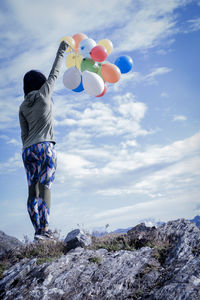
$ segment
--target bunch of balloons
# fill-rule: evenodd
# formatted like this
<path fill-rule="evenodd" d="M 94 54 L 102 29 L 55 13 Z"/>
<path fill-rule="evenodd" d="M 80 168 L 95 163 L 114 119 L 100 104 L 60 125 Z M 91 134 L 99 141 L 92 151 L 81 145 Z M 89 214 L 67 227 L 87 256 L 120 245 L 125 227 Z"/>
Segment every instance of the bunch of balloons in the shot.
<path fill-rule="evenodd" d="M 82 92 L 84 89 L 90 96 L 100 97 L 104 95 L 107 91 L 107 87 L 106 83 L 115 83 L 119 81 L 121 77 L 121 74 L 127 73 L 131 70 L 133 66 L 133 62 L 130 56 L 121 56 L 116 60 L 114 64 L 107 61 L 106 60 L 108 56 L 112 52 L 113 48 L 113 44 L 110 40 L 106 39 L 101 40 L 97 43 L 92 39 L 87 37 L 84 33 L 79 33 L 72 36 L 73 37 L 67 36 L 63 37 L 60 41 L 64 40 L 68 43 L 69 47 L 66 51 L 68 54 L 66 58 L 66 65 L 67 69 L 64 73 L 63 78 L 63 82 L 65 87 L 75 92 Z"/>

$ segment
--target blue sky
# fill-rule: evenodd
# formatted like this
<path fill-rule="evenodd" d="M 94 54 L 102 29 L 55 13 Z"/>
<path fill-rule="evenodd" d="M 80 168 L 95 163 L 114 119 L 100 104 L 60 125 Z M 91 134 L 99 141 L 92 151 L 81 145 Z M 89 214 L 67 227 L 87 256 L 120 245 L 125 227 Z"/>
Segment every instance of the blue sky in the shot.
<path fill-rule="evenodd" d="M 22 80 L 25 73 L 31 69 L 37 69 L 48 75 L 51 68 L 60 39 L 64 36 L 82 32 L 97 42 L 104 38 L 110 39 L 115 47 L 106 60 L 112 63 L 121 55 L 130 55 L 135 63 L 132 72 L 123 75 L 118 83 L 108 85 L 108 91 L 104 97 L 96 98 L 84 93 L 79 94 L 68 90 L 63 86 L 62 77 L 66 69 L 64 60 L 62 70 L 54 94 L 55 131 L 57 144 L 58 164 L 56 179 L 52 189 L 51 228 L 61 229 L 63 235 L 80 225 L 88 230 L 105 227 L 108 223 L 110 231 L 120 227 L 133 226 L 144 220 L 166 221 L 179 218 L 192 218 L 199 213 L 200 205 L 199 193 L 200 175 L 200 101 L 199 97 L 200 43 L 200 1 L 180 0 L 161 1 L 157 0 L 94 1 L 76 1 L 76 6 L 73 2 L 63 1 L 41 1 L 9 0 L 0 2 L 0 62 L 1 66 L 0 91 L 1 116 L 0 121 L 0 180 L 1 184 L 0 203 L 0 229 L 11 235 L 22 239 L 24 235 L 33 236 L 33 229 L 26 210 L 27 185 L 21 157 L 21 142 L 18 115 L 19 106 L 23 100 L 23 89 Z"/>

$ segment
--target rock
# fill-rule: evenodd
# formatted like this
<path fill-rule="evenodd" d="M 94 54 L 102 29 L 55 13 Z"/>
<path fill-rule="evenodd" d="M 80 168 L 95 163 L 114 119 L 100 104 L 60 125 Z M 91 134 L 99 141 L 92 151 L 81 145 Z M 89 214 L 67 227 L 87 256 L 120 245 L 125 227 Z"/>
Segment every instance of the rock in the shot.
<path fill-rule="evenodd" d="M 5 254 L 8 251 L 14 248 L 19 247 L 23 245 L 23 243 L 16 238 L 5 234 L 3 231 L 0 231 L 0 256 Z"/>
<path fill-rule="evenodd" d="M 160 278 L 160 283 L 158 280 L 158 285 L 162 286 L 158 290 L 154 292 L 155 299 L 166 299 L 170 300 L 179 299 L 190 299 L 194 300 L 196 299 L 200 299 L 200 232 L 199 228 L 188 220 L 182 219 L 177 219 L 179 220 L 169 222 L 163 225 L 158 229 L 157 236 L 157 240 L 162 243 L 168 241 L 169 245 L 166 254 L 165 261 L 164 259 L 165 272 L 163 278 Z M 167 294 L 168 294 L 168 298 L 165 298 Z M 198 286 L 197 288 L 196 283 Z"/>
<path fill-rule="evenodd" d="M 145 246 L 150 246 L 155 243 L 154 242 L 156 237 L 157 231 L 156 227 L 149 227 L 145 226 L 145 223 L 140 223 L 142 224 L 137 225 L 127 232 L 129 239 L 131 245 L 134 245 L 135 248 L 138 249 Z"/>
<path fill-rule="evenodd" d="M 37 266 L 35 260 L 28 262 L 22 261 L 21 263 L 14 266 L 6 272 L 6 276 L 1 282 L 0 288 L 3 292 L 0 296 L 4 299 L 18 299 L 18 296 L 25 300 L 28 294 L 30 299 L 74 299 L 78 300 L 101 299 L 126 299 L 134 294 L 141 284 L 139 274 L 146 271 L 147 265 L 147 261 L 151 264 L 153 273 L 149 278 L 148 284 L 154 285 L 159 274 L 159 264 L 156 259 L 151 257 L 152 249 L 148 248 L 143 248 L 135 252 L 123 251 L 109 253 L 106 249 L 92 250 L 83 249 L 79 247 L 71 251 L 66 255 L 49 264 Z M 147 281 L 146 288 L 148 288 Z"/>
<path fill-rule="evenodd" d="M 84 232 L 85 231 L 78 229 L 76 229 L 68 233 L 64 241 L 65 242 L 67 246 L 67 250 L 74 249 L 78 247 L 85 247 L 90 245 L 92 241 L 90 236 Z"/>
<path fill-rule="evenodd" d="M 4 300 L 17 299 L 31 299 L 94 300 L 126 300 L 130 299 L 145 300 L 200 300 L 200 231 L 197 226 L 184 219 L 178 219 L 180 220 L 170 221 L 158 228 L 146 228 L 145 224 L 140 224 L 131 230 L 127 236 L 127 240 L 131 243 L 137 243 L 142 240 L 143 244 L 150 243 L 150 247 L 139 245 L 138 249 L 133 251 L 123 250 L 110 252 L 105 249 L 92 250 L 87 248 L 78 247 L 57 258 L 50 262 L 43 263 L 38 265 L 37 258 L 31 259 L 25 258 L 20 261 L 4 272 L 4 277 L 0 282 L 0 298 Z M 82 235 L 76 231 L 68 235 L 67 244 L 70 240 L 70 236 Z"/>

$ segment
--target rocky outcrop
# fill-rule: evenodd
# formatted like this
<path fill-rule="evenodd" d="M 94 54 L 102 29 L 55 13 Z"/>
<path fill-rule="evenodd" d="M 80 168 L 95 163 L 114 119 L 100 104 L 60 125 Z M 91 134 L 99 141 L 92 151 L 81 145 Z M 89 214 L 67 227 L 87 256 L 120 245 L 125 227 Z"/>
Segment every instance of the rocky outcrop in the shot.
<path fill-rule="evenodd" d="M 200 231 L 198 227 L 183 218 L 175 221 L 171 221 L 158 228 L 148 228 L 143 223 L 130 230 L 127 235 L 117 236 L 111 240 L 117 242 L 124 249 L 116 251 L 111 251 L 107 249 L 92 249 L 92 244 L 88 247 L 72 249 L 65 254 L 50 262 L 39 264 L 37 258 L 24 258 L 4 272 L 4 278 L 0 281 L 1 299 L 55 299 L 78 300 L 109 300 L 143 299 L 156 300 L 195 300 L 200 299 Z M 99 245 L 103 245 L 103 240 L 101 240 Z"/>
<path fill-rule="evenodd" d="M 64 241 L 66 244 L 66 249 L 69 250 L 74 249 L 78 247 L 82 247 L 89 246 L 91 243 L 91 237 L 82 230 L 78 229 L 76 229 L 68 233 Z"/>
<path fill-rule="evenodd" d="M 8 251 L 12 249 L 17 247 L 22 246 L 22 242 L 20 242 L 17 238 L 6 235 L 3 231 L 0 231 L 0 255 L 4 254 Z"/>

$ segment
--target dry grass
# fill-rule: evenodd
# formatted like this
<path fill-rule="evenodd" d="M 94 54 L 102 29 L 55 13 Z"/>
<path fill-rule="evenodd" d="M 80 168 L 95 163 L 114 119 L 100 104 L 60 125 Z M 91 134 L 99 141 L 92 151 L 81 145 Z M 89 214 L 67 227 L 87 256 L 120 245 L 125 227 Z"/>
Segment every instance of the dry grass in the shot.
<path fill-rule="evenodd" d="M 33 258 L 37 258 L 37 264 L 45 263 L 46 262 L 50 262 L 55 259 L 59 257 L 67 252 L 66 247 L 66 243 L 65 245 L 63 241 L 57 240 L 48 240 L 40 242 L 29 243 L 21 247 L 13 249 L 9 251 L 5 254 L 1 256 L 0 267 L 0 279 L 4 278 L 3 277 L 3 272 L 14 264 L 25 258 L 31 259 Z"/>
<path fill-rule="evenodd" d="M 130 246 L 128 240 L 127 234 L 119 233 L 113 233 L 98 237 L 92 237 L 92 245 L 89 246 L 89 249 L 93 249 L 97 250 L 98 249 L 103 248 L 109 251 L 129 250 L 131 251 L 135 250 L 135 248 Z"/>
<path fill-rule="evenodd" d="M 50 240 L 32 243 L 28 242 L 22 247 L 8 251 L 6 254 L 1 257 L 0 268 L 0 280 L 3 276 L 3 272 L 11 266 L 16 263 L 25 258 L 30 259 L 37 258 L 37 264 L 48 263 L 57 258 L 67 253 L 67 246 L 62 240 L 56 239 L 58 240 Z M 119 233 L 112 233 L 99 237 L 92 237 L 92 244 L 85 248 L 95 250 L 102 248 L 106 249 L 110 252 L 115 251 L 125 250 L 134 251 L 138 249 L 138 240 L 131 240 L 129 234 Z M 157 240 L 144 240 L 141 247 L 149 246 L 154 249 L 153 256 L 156 259 L 163 265 L 168 254 L 170 247 L 169 241 L 161 242 Z M 194 249 L 194 253 L 199 253 L 199 249 Z M 94 257 L 94 262 L 99 263 L 98 259 Z"/>

